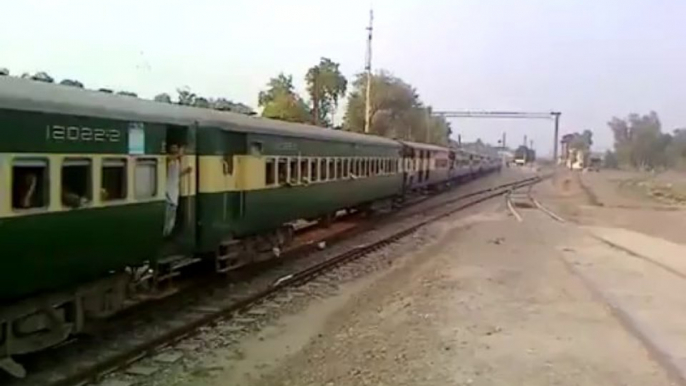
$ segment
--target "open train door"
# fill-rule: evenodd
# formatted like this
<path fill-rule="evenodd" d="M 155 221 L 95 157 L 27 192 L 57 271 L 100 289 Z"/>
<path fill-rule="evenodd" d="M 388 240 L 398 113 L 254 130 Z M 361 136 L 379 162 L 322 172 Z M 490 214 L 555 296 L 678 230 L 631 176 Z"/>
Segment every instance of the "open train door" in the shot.
<path fill-rule="evenodd" d="M 195 250 L 196 238 L 196 192 L 198 174 L 197 165 L 197 153 L 196 140 L 198 123 L 188 126 L 168 126 L 165 143 L 166 165 L 166 185 L 162 188 L 166 189 L 167 211 L 165 215 L 165 227 L 162 231 L 165 238 L 165 254 L 191 256 Z M 174 158 L 174 152 L 178 152 L 178 168 L 170 166 Z M 179 173 L 175 178 L 173 173 Z"/>

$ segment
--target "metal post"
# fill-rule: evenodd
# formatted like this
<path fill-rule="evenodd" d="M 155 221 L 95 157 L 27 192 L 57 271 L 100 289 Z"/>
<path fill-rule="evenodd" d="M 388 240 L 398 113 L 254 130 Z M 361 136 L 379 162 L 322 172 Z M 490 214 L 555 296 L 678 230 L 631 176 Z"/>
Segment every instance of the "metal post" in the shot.
<path fill-rule="evenodd" d="M 366 74 L 366 90 L 365 111 L 365 115 L 364 132 L 368 133 L 370 129 L 371 119 L 371 101 L 372 55 L 373 12 L 373 10 L 370 10 L 369 19 L 368 33 L 367 50 L 367 54 L 365 66 Z"/>
<path fill-rule="evenodd" d="M 558 161 L 558 148 L 559 126 L 559 120 L 561 113 L 559 112 L 552 112 L 551 115 L 553 115 L 554 119 L 554 150 L 553 157 L 554 165 L 557 165 Z"/>
<path fill-rule="evenodd" d="M 426 124 L 425 122 L 426 128 L 425 139 L 425 143 L 429 143 L 430 135 L 431 115 L 430 108 L 427 108 L 426 111 Z"/>

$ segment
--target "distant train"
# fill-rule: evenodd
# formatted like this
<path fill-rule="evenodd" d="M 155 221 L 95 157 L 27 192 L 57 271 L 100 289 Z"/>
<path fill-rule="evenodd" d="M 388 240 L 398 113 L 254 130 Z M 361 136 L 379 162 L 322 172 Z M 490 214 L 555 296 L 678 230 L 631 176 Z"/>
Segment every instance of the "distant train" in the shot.
<path fill-rule="evenodd" d="M 190 264 L 210 261 L 219 273 L 274 256 L 292 240 L 295 220 L 329 219 L 339 210 L 366 210 L 380 203 L 398 203 L 414 192 L 443 187 L 499 169 L 502 162 L 494 155 L 470 153 L 455 149 L 203 109 L 156 102 L 16 78 L 0 77 L 0 262 L 0 367 L 19 377 L 24 371 L 11 356 L 43 350 L 83 330 L 90 320 L 108 317 L 126 306 L 137 289 L 160 285 Z M 178 183 L 168 178 L 169 148 L 178 149 Z M 178 201 L 169 198 L 170 191 L 178 190 Z"/>

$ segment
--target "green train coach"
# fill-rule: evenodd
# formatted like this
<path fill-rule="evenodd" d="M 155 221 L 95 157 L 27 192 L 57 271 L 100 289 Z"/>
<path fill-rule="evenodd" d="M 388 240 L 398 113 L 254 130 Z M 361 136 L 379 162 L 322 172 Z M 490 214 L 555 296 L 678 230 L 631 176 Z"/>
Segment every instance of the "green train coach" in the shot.
<path fill-rule="evenodd" d="M 226 272 L 246 264 L 277 256 L 292 238 L 294 221 L 329 219 L 339 210 L 367 209 L 380 203 L 390 203 L 411 192 L 477 173 L 464 171 L 462 157 L 453 150 L 377 137 L 210 110 L 163 103 L 16 78 L 0 77 L 0 368 L 18 377 L 25 371 L 11 356 L 43 350 L 79 333 L 91 320 L 109 317 L 126 307 L 139 292 L 158 289 L 185 266 L 202 261 L 213 263 L 217 272 Z M 167 202 L 168 186 L 176 183 L 168 178 L 169 147 L 184 149 L 178 160 L 184 172 L 178 182 L 179 204 L 172 208 Z M 166 234 L 170 209 L 175 213 L 173 225 Z"/>

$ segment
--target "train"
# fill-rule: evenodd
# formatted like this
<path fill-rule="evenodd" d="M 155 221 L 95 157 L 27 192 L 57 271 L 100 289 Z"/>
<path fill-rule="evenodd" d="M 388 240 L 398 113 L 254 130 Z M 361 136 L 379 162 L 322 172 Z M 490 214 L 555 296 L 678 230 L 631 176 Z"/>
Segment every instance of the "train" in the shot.
<path fill-rule="evenodd" d="M 396 206 L 415 193 L 444 188 L 500 169 L 501 161 L 495 154 L 484 154 L 452 148 L 162 102 L 16 78 L 0 77 L 0 340 L 0 368 L 18 377 L 25 371 L 13 358 L 54 346 L 85 330 L 91 321 L 113 316 L 131 303 L 136 291 L 173 291 L 167 283 L 187 267 L 200 262 L 213 265 L 216 272 L 225 273 L 255 262 L 275 258 L 293 240 L 295 221 L 328 221 L 339 211 L 367 211 L 378 205 Z M 178 174 L 169 174 L 171 158 L 177 163 Z M 179 192 L 170 204 L 170 186 Z"/>

